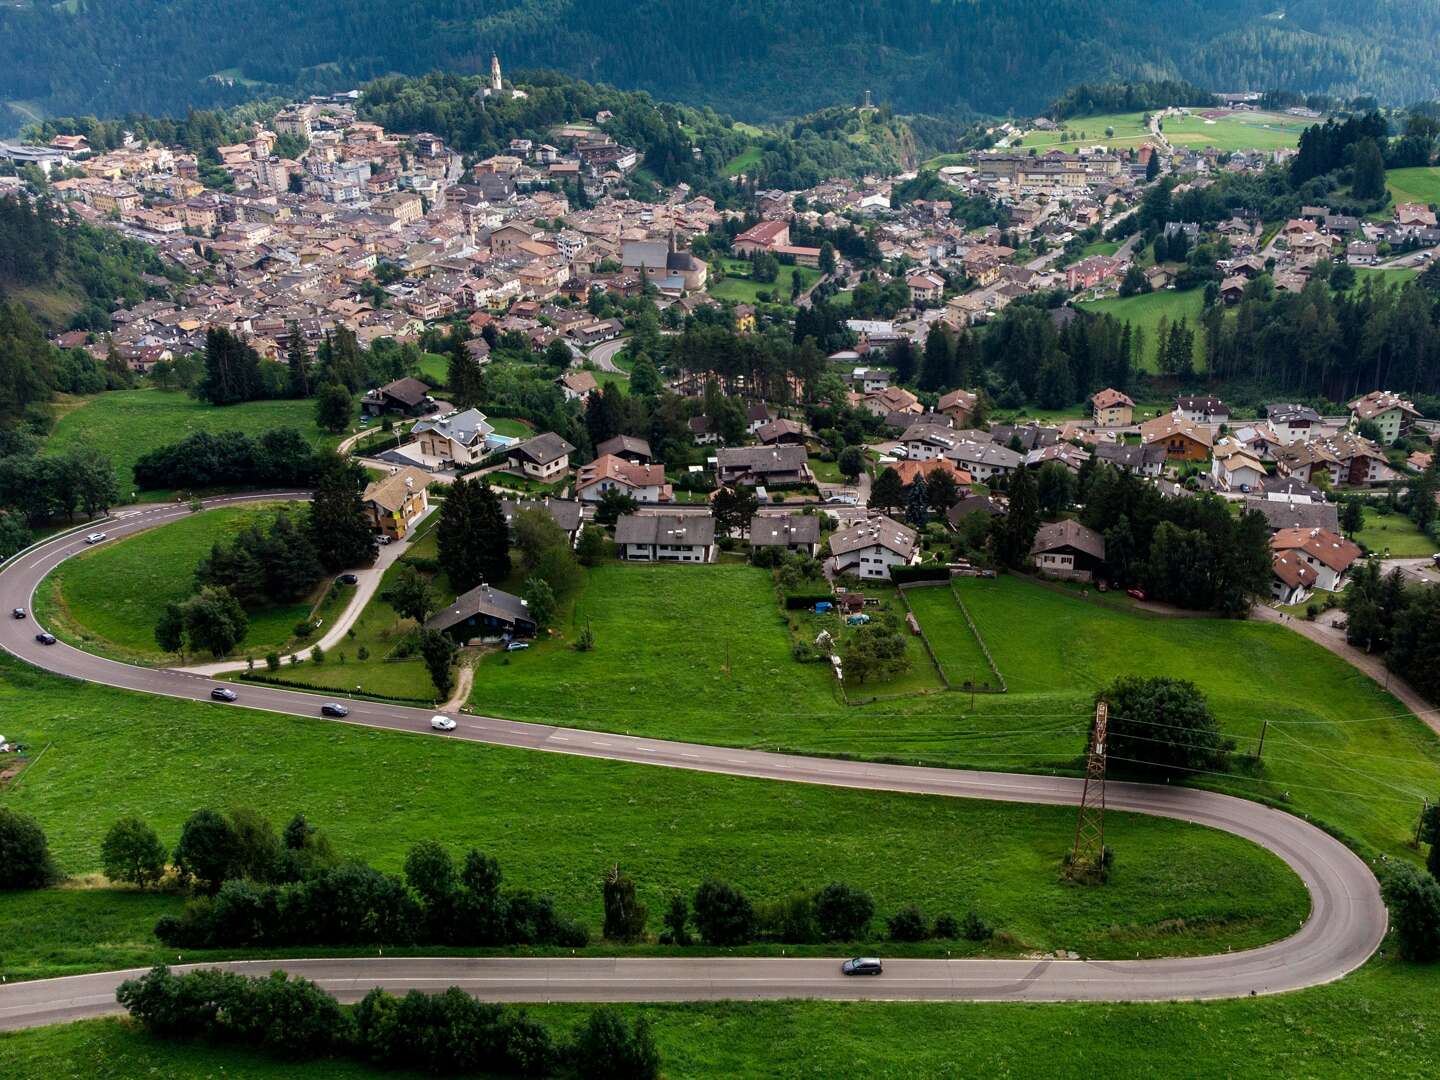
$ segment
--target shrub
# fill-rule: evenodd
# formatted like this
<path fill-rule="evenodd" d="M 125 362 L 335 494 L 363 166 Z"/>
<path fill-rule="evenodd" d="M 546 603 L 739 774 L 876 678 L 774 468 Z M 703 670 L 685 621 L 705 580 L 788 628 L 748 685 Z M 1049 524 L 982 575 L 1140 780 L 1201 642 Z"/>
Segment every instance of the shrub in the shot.
<path fill-rule="evenodd" d="M 265 661 L 267 671 L 274 673 L 279 671 L 281 664 L 280 655 L 273 651 L 266 654 Z"/>
<path fill-rule="evenodd" d="M 787 943 L 807 943 L 819 940 L 819 932 L 816 924 L 814 898 L 807 893 L 795 893 L 778 900 L 761 905 L 757 912 L 757 923 L 760 933 L 767 938 Z"/>
<path fill-rule="evenodd" d="M 321 664 L 325 662 L 325 653 L 321 646 L 317 645 L 311 649 L 311 659 L 317 664 Z"/>
<path fill-rule="evenodd" d="M 595 636 L 593 631 L 589 625 L 583 626 L 577 635 L 574 647 L 577 651 L 586 652 L 594 650 Z"/>
<path fill-rule="evenodd" d="M 296 623 L 292 629 L 292 633 L 295 638 L 299 640 L 303 640 L 309 637 L 314 631 L 315 627 L 313 622 L 307 618 Z"/>
<path fill-rule="evenodd" d="M 1427 962 L 1440 958 L 1440 886 L 1430 874 L 1405 864 L 1394 864 L 1385 876 L 1382 886 L 1382 893 L 1391 914 L 1391 922 L 1395 932 L 1400 956 L 1407 960 Z"/>
<path fill-rule="evenodd" d="M 959 922 L 952 914 L 946 913 L 937 917 L 934 927 L 934 937 L 953 941 L 961 936 Z"/>
<path fill-rule="evenodd" d="M 107 877 L 113 881 L 130 883 L 145 888 L 157 882 L 164 874 L 167 852 L 154 830 L 138 817 L 130 816 L 116 821 L 107 833 L 101 845 L 102 866 Z"/>
<path fill-rule="evenodd" d="M 634 880 L 622 872 L 617 864 L 606 877 L 602 885 L 604 909 L 604 921 L 603 936 L 608 940 L 626 942 L 640 941 L 644 938 L 648 912 L 647 907 L 636 899 Z"/>
<path fill-rule="evenodd" d="M 687 946 L 692 942 L 687 926 L 689 915 L 689 906 L 685 897 L 678 893 L 671 896 L 661 922 L 665 928 L 660 937 L 660 943 Z"/>
<path fill-rule="evenodd" d="M 708 878 L 698 888 L 693 900 L 694 920 L 702 941 L 709 945 L 726 946 L 744 944 L 754 939 L 756 923 L 754 909 L 748 898 L 731 884 Z"/>
<path fill-rule="evenodd" d="M 370 652 L 366 646 L 363 645 L 358 648 L 356 656 L 360 662 L 364 662 L 368 660 L 370 656 Z"/>
<path fill-rule="evenodd" d="M 593 1012 L 577 1033 L 570 1054 L 577 1075 L 585 1080 L 656 1080 L 660 1074 L 659 1056 L 648 1021 L 642 1016 L 630 1026 L 615 1009 L 601 1008 Z"/>
<path fill-rule="evenodd" d="M 815 895 L 815 917 L 820 936 L 825 940 L 853 941 L 863 939 L 876 906 L 870 893 L 838 881 L 825 886 Z"/>
<path fill-rule="evenodd" d="M 888 936 L 894 941 L 913 942 L 925 940 L 929 935 L 929 929 L 923 913 L 914 904 L 901 909 L 887 919 Z"/>
<path fill-rule="evenodd" d="M 967 940 L 978 942 L 988 940 L 994 936 L 994 929 L 973 910 L 969 910 L 961 921 L 959 930 L 962 936 Z"/>
<path fill-rule="evenodd" d="M 238 841 L 228 821 L 216 811 L 206 808 L 195 812 L 184 823 L 172 860 L 182 878 L 198 891 L 212 894 L 217 891 L 234 866 L 238 852 Z"/>
<path fill-rule="evenodd" d="M 40 888 L 52 884 L 60 876 L 49 851 L 47 838 L 38 823 L 32 818 L 5 807 L 0 807 L 0 890 Z"/>

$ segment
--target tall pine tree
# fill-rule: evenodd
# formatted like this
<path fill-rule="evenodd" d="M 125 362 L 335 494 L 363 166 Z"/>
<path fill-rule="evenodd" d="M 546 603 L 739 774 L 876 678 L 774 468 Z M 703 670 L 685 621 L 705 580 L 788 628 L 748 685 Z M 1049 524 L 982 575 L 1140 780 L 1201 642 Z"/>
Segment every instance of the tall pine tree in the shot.
<path fill-rule="evenodd" d="M 308 520 L 311 541 L 322 564 L 331 570 L 369 565 L 374 562 L 378 547 L 375 535 L 364 511 L 359 482 L 364 474 L 357 466 L 335 454 L 330 454 L 321 462 Z"/>

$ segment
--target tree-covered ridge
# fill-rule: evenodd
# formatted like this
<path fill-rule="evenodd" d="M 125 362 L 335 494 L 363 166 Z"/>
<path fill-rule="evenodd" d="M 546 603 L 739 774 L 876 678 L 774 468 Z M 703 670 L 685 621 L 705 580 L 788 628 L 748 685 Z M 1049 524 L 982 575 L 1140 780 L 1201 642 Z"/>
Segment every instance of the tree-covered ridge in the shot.
<path fill-rule="evenodd" d="M 74 7 L 37 2 L 0 9 L 0 32 L 7 44 L 7 62 L 0 70 L 0 99 L 31 103 L 51 113 L 177 112 L 188 106 L 225 106 L 268 93 L 333 91 L 393 72 L 417 74 L 437 68 L 482 73 L 493 49 L 514 67 L 549 67 L 755 118 L 793 116 L 836 104 L 856 104 L 866 90 L 908 112 L 1038 112 L 1068 86 L 1084 81 L 1181 79 L 1212 88 L 1243 87 L 1376 95 L 1397 102 L 1434 96 L 1440 47 L 1440 11 L 1431 0 L 1376 0 L 1363 6 L 1334 0 L 1297 0 L 1279 11 L 1272 0 L 852 0 L 757 0 L 745 4 L 648 0 L 313 0 L 298 5 L 286 0 L 84 0 Z"/>

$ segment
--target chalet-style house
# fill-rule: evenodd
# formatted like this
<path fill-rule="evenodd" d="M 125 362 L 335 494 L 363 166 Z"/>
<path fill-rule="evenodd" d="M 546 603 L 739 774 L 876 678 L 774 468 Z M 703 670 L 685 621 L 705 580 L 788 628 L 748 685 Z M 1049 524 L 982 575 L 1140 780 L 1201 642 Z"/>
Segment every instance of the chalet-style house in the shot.
<path fill-rule="evenodd" d="M 361 497 L 364 513 L 375 531 L 394 540 L 402 539 L 409 534 L 412 525 L 424 515 L 429 506 L 427 488 L 430 477 L 420 469 L 406 467 L 397 469 L 388 476 L 367 485 Z"/>
<path fill-rule="evenodd" d="M 752 550 L 764 548 L 783 548 L 786 552 L 807 554 L 813 557 L 817 552 L 820 533 L 820 519 L 818 515 L 794 514 L 785 516 L 756 514 L 751 521 L 749 531 L 749 542 Z"/>
<path fill-rule="evenodd" d="M 629 561 L 710 563 L 715 559 L 715 521 L 710 514 L 687 513 L 683 514 L 625 514 L 618 519 L 615 534 L 618 558 Z"/>
<path fill-rule="evenodd" d="M 569 456 L 576 448 L 556 433 L 547 432 L 526 440 L 507 450 L 507 461 L 510 467 L 527 476 L 545 483 L 554 481 L 569 468 Z"/>
<path fill-rule="evenodd" d="M 425 629 L 440 631 L 460 641 L 532 637 L 538 627 L 530 614 L 525 600 L 484 583 L 458 597 L 426 621 Z"/>
<path fill-rule="evenodd" d="M 830 553 L 829 567 L 834 574 L 852 574 L 868 580 L 889 580 L 891 567 L 908 565 L 918 560 L 919 550 L 916 531 L 884 516 L 877 516 L 832 533 L 828 541 Z"/>
<path fill-rule="evenodd" d="M 1071 518 L 1062 521 L 1041 526 L 1036 533 L 1030 554 L 1034 565 L 1042 574 L 1067 580 L 1090 581 L 1103 570 L 1105 559 L 1104 537 Z"/>
<path fill-rule="evenodd" d="M 1134 404 L 1133 400 L 1120 391 L 1110 388 L 1106 388 L 1094 394 L 1091 399 L 1094 425 L 1101 427 L 1123 427 L 1132 425 Z"/>
<path fill-rule="evenodd" d="M 579 468 L 575 485 L 576 498 L 586 501 L 599 501 L 607 491 L 619 491 L 642 503 L 669 502 L 673 496 L 672 486 L 665 481 L 664 465 L 656 463 L 640 464 L 608 453 Z"/>

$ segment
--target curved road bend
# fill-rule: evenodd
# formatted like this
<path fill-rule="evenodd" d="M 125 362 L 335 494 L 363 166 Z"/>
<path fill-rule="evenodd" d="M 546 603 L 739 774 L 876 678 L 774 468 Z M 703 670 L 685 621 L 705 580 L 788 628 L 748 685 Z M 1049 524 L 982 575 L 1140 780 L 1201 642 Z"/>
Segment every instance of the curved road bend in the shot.
<path fill-rule="evenodd" d="M 375 958 L 255 961 L 210 966 L 261 972 L 277 968 L 305 975 L 349 1001 L 377 984 L 395 990 L 460 986 L 482 998 L 505 1001 L 590 1001 L 812 998 L 907 1000 L 1153 1000 L 1218 998 L 1289 991 L 1337 979 L 1364 963 L 1379 946 L 1388 924 L 1376 881 L 1364 861 L 1331 836 L 1294 816 L 1243 799 L 1194 789 L 1113 782 L 1106 787 L 1108 808 L 1183 820 L 1233 833 L 1269 849 L 1297 873 L 1311 895 L 1312 913 L 1294 935 L 1261 948 L 1215 956 L 1129 961 L 926 959 L 889 961 L 881 978 L 846 979 L 832 959 L 732 958 Z M 461 715 L 456 732 L 445 737 L 429 733 L 429 710 L 353 700 L 347 723 L 520 748 L 754 778 L 853 788 L 1051 805 L 1076 805 L 1082 785 L 1079 779 L 862 763 L 683 743 Z M 213 683 L 195 674 L 138 667 L 99 658 L 61 643 L 47 647 L 34 642 L 35 621 L 0 618 L 0 646 L 21 659 L 58 674 L 140 692 L 204 701 Z M 113 988 L 134 972 L 110 972 L 0 986 L 0 1028 L 16 1028 L 117 1012 Z M 36 587 L 51 569 L 86 546 L 79 535 L 46 542 L 0 569 L 0 607 L 29 606 Z M 247 683 L 235 707 L 318 718 L 318 696 Z M 181 505 L 123 516 L 105 527 L 113 538 L 188 515 Z"/>

